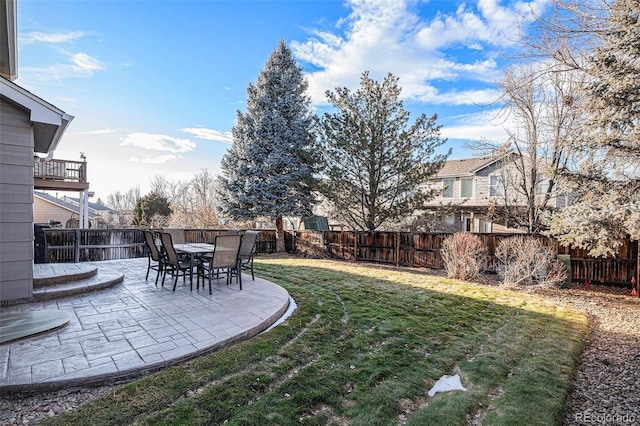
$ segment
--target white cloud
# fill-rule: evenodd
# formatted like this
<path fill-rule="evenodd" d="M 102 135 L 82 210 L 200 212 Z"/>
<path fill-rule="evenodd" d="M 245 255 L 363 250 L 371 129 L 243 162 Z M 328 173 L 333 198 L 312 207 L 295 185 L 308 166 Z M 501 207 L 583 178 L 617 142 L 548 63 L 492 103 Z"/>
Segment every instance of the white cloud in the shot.
<path fill-rule="evenodd" d="M 202 139 L 220 142 L 230 144 L 233 142 L 232 133 L 228 131 L 223 132 L 221 131 L 199 127 L 194 128 L 184 128 L 180 130 L 191 134 L 197 138 Z"/>
<path fill-rule="evenodd" d="M 102 70 L 106 68 L 105 64 L 96 58 L 84 52 L 77 52 L 73 53 L 60 46 L 75 40 L 79 40 L 87 35 L 84 31 L 71 31 L 55 33 L 48 33 L 35 31 L 26 34 L 20 37 L 20 42 L 26 44 L 39 43 L 53 45 L 50 49 L 58 54 L 59 58 L 56 63 L 47 66 L 37 67 L 22 67 L 20 71 L 24 77 L 22 80 L 29 82 L 43 83 L 78 77 L 91 77 L 95 71 Z"/>
<path fill-rule="evenodd" d="M 426 102 L 433 104 L 438 104 L 458 106 L 467 105 L 475 105 L 484 106 L 495 103 L 499 99 L 500 93 L 497 89 L 478 89 L 476 90 L 469 90 L 461 91 L 453 90 L 441 93 L 434 90 L 423 93 L 417 93 L 414 97 L 417 101 Z"/>
<path fill-rule="evenodd" d="M 72 55 L 71 60 L 72 58 L 73 65 L 71 65 L 72 69 L 78 72 L 90 72 L 98 70 L 104 69 L 102 62 L 84 53 L 77 53 Z"/>
<path fill-rule="evenodd" d="M 79 132 L 74 132 L 70 134 L 77 135 L 91 135 L 110 134 L 115 133 L 115 130 L 109 129 L 98 129 L 94 130 L 91 130 Z"/>
<path fill-rule="evenodd" d="M 95 71 L 105 69 L 104 63 L 84 53 L 68 54 L 72 63 L 60 63 L 45 67 L 24 67 L 20 69 L 22 80 L 44 83 L 52 81 L 57 81 L 69 78 L 80 77 L 91 77 Z"/>
<path fill-rule="evenodd" d="M 145 164 L 162 164 L 175 159 L 178 158 L 176 155 L 170 154 L 154 156 L 146 156 L 141 159 L 137 157 L 130 157 L 128 161 Z"/>
<path fill-rule="evenodd" d="M 453 124 L 443 126 L 441 132 L 442 137 L 449 139 L 455 139 L 477 141 L 483 140 L 501 143 L 505 141 L 507 137 L 506 131 L 504 130 L 507 123 L 499 122 L 494 119 L 495 114 L 490 112 L 488 113 L 479 113 L 469 114 L 453 117 Z"/>
<path fill-rule="evenodd" d="M 196 147 L 196 143 L 188 139 L 180 139 L 164 135 L 138 132 L 139 133 L 132 133 L 122 138 L 121 146 L 133 146 L 149 150 L 164 151 L 175 153 L 189 152 L 194 150 Z"/>
<path fill-rule="evenodd" d="M 82 31 L 70 31 L 63 33 L 52 33 L 34 32 L 28 33 L 20 37 L 20 42 L 25 44 L 29 44 L 38 42 L 45 43 L 64 43 L 81 38 L 85 35 Z"/>
<path fill-rule="evenodd" d="M 456 104 L 465 98 L 468 105 L 480 101 L 473 98 L 480 93 L 475 89 L 466 95 L 461 88 L 451 95 L 438 89 L 434 86 L 442 81 L 453 82 L 463 78 L 468 81 L 495 81 L 502 72 L 491 48 L 509 46 L 513 43 L 514 27 L 520 14 L 530 14 L 530 8 L 539 11 L 547 0 L 536 0 L 532 3 L 520 1 L 503 7 L 498 0 L 480 0 L 475 8 L 463 2 L 455 11 L 447 13 L 442 12 L 428 21 L 415 12 L 414 7 L 438 7 L 438 2 L 430 2 L 374 0 L 348 0 L 346 5 L 352 9 L 350 15 L 338 24 L 345 27 L 343 33 L 316 30 L 306 41 L 291 41 L 291 48 L 298 59 L 319 68 L 306 76 L 309 82 L 309 94 L 316 105 L 326 103 L 325 91 L 340 87 L 357 88 L 363 71 L 369 71 L 372 78 L 381 80 L 389 71 L 399 78 L 403 98 L 411 100 L 449 102 L 442 99 L 455 99 Z M 458 62 L 446 52 L 451 47 L 469 49 L 479 53 L 469 62 Z"/>

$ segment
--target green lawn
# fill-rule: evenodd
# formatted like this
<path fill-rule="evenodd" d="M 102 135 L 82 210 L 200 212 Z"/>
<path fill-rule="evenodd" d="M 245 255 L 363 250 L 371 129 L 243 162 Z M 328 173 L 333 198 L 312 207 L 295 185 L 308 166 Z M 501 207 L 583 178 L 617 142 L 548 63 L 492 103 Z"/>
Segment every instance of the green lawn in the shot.
<path fill-rule="evenodd" d="M 359 425 L 465 425 L 469 418 L 478 417 L 484 425 L 549 425 L 562 423 L 565 402 L 588 329 L 586 314 L 554 305 L 530 295 L 445 279 L 422 271 L 322 260 L 261 257 L 255 260 L 257 274 L 287 288 L 299 307 L 286 323 L 265 334 L 238 345 L 130 383 L 109 395 L 65 416 L 53 419 L 47 424 L 98 425 L 150 424 L 165 425 L 225 424 L 236 425 L 350 424 Z M 429 398 L 426 394 L 439 377 L 459 373 L 468 392 L 454 391 Z"/>

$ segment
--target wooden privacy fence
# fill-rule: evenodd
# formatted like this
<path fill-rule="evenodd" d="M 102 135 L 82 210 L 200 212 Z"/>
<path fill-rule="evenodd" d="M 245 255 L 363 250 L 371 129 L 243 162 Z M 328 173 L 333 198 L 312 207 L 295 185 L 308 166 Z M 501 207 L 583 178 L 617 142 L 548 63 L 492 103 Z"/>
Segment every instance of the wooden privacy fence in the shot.
<path fill-rule="evenodd" d="M 398 266 L 421 267 L 440 269 L 444 268 L 440 252 L 441 244 L 451 233 L 395 232 L 317 231 L 289 231 L 287 251 L 307 256 L 322 256 L 354 261 L 384 263 Z M 554 239 L 540 235 L 529 235 L 542 240 L 544 244 L 550 245 L 560 254 L 570 254 L 572 280 L 577 281 L 588 281 L 612 285 L 628 286 L 634 276 L 638 280 L 639 261 L 637 241 L 627 241 L 620 250 L 617 258 L 595 258 L 587 256 L 585 250 L 564 248 Z M 498 262 L 493 255 L 500 242 L 504 239 L 524 235 L 522 234 L 475 234 L 483 241 L 488 250 L 490 272 Z"/>
<path fill-rule="evenodd" d="M 353 261 L 373 262 L 404 266 L 440 269 L 444 268 L 440 252 L 442 241 L 451 234 L 441 233 L 400 232 L 309 231 L 286 231 L 285 236 L 285 248 L 287 252 L 311 257 L 329 257 Z M 146 256 L 142 229 L 133 228 L 113 229 L 68 229 L 44 228 L 49 262 L 60 263 L 124 259 Z M 637 281 L 640 267 L 637 241 L 628 241 L 621 248 L 617 257 L 605 259 L 589 257 L 584 250 L 566 248 L 559 246 L 556 240 L 540 235 L 535 235 L 560 253 L 570 255 L 572 280 L 627 286 L 635 276 Z M 276 253 L 276 230 L 260 230 L 256 246 L 256 254 Z M 186 229 L 185 236 L 187 242 L 213 242 L 216 235 L 226 233 L 227 229 Z M 495 265 L 494 252 L 501 240 L 524 234 L 476 234 L 487 246 L 490 257 L 490 265 Z"/>

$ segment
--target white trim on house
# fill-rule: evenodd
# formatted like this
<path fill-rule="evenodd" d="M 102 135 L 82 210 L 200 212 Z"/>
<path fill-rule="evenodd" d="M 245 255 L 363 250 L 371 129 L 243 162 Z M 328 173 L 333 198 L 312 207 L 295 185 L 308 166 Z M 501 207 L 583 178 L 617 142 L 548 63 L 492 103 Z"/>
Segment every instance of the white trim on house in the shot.
<path fill-rule="evenodd" d="M 0 25 L 0 75 L 10 80 L 15 80 L 17 77 L 17 46 L 16 27 L 17 21 L 16 0 L 2 0 L 0 3 L 0 22 L 6 23 L 6 25 Z"/>
<path fill-rule="evenodd" d="M 34 152 L 47 153 L 51 154 L 56 148 L 66 129 L 74 117 L 68 114 L 7 79 L 0 77 L 0 95 L 21 108 L 28 110 L 30 115 L 30 120 L 33 124 Z"/>

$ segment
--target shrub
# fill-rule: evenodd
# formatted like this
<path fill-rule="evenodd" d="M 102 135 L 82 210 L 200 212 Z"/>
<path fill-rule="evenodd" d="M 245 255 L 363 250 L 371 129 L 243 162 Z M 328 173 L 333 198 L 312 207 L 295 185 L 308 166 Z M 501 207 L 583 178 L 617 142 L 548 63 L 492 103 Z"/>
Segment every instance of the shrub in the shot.
<path fill-rule="evenodd" d="M 464 280 L 470 280 L 476 278 L 485 267 L 487 259 L 487 249 L 480 238 L 476 235 L 468 233 L 457 233 L 447 237 L 443 242 L 440 252 L 448 277 Z"/>
<path fill-rule="evenodd" d="M 562 264 L 558 261 L 556 251 L 551 247 L 546 245 L 538 238 L 528 236 L 526 237 L 513 237 L 502 240 L 496 249 L 495 256 L 501 263 L 498 270 L 502 283 L 507 286 L 518 286 L 539 285 L 551 287 L 559 287 L 564 284 L 566 273 Z"/>

